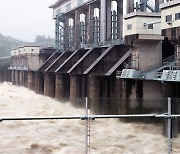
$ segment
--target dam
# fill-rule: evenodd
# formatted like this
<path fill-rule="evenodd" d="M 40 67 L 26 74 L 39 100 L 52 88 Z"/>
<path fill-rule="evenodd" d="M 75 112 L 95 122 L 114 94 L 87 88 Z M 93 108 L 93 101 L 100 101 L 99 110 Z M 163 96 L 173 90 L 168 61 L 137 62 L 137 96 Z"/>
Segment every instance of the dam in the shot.
<path fill-rule="evenodd" d="M 123 99 L 127 100 L 134 99 L 133 103 L 125 100 L 123 107 L 135 113 L 141 108 L 141 113 L 148 112 L 161 111 L 162 107 L 161 103 L 155 102 L 149 103 L 148 99 L 165 99 L 168 97 L 175 98 L 179 98 L 179 75 L 179 38 L 180 34 L 179 27 L 179 10 L 180 4 L 179 0 L 168 1 L 158 0 L 153 0 L 149 1 L 145 0 L 135 1 L 111 0 L 98 0 L 94 1 L 86 0 L 72 0 L 66 1 L 60 0 L 49 7 L 53 10 L 53 16 L 56 26 L 56 45 L 55 49 L 50 47 L 46 48 L 41 48 L 37 46 L 26 46 L 20 47 L 11 51 L 11 66 L 1 69 L 0 77 L 1 81 L 9 81 L 14 85 L 26 87 L 40 94 L 60 100 L 65 98 L 73 100 L 88 97 L 88 99 Z M 175 113 L 179 113 L 179 103 L 174 103 Z M 101 101 L 97 101 L 94 105 L 101 106 Z M 168 15 L 169 10 L 174 10 L 174 14 Z"/>
<path fill-rule="evenodd" d="M 72 101 L 84 99 L 86 96 L 91 102 L 91 107 L 93 112 L 99 114 L 130 114 L 166 113 L 167 102 L 167 97 L 171 97 L 174 102 L 172 109 L 174 114 L 179 114 L 180 110 L 179 102 L 180 88 L 179 84 L 180 80 L 179 62 L 180 40 L 180 0 L 175 0 L 171 1 L 167 0 L 106 0 L 59 0 L 50 6 L 53 11 L 53 16 L 56 25 L 55 34 L 56 44 L 55 48 L 41 48 L 37 46 L 26 46 L 20 47 L 11 51 L 11 66 L 0 69 L 0 82 L 8 81 L 17 86 L 23 86 L 39 94 L 59 100 L 67 99 Z M 178 136 L 180 130 L 179 123 L 179 119 L 173 120 L 173 136 Z M 163 122 L 163 128 L 168 125 Z"/>
<path fill-rule="evenodd" d="M 179 37 L 179 12 L 173 14 L 176 19 L 170 24 L 164 21 L 169 8 L 175 10 L 179 10 L 179 1 L 175 1 L 165 2 L 161 0 L 151 1 L 129 1 L 117 0 L 107 1 L 101 0 L 93 1 L 83 0 L 78 0 L 66 1 L 60 0 L 49 7 L 53 9 L 53 17 L 56 22 L 56 48 L 39 49 L 39 47 L 27 46 L 21 47 L 12 51 L 11 56 L 11 65 L 6 73 L 1 73 L 1 80 L 9 80 L 15 85 L 22 85 L 39 93 L 58 99 L 65 98 L 69 98 L 73 99 L 86 97 L 91 98 L 141 98 L 145 99 L 152 98 L 165 98 L 170 97 L 175 98 L 179 98 L 179 74 L 178 67 Z"/>

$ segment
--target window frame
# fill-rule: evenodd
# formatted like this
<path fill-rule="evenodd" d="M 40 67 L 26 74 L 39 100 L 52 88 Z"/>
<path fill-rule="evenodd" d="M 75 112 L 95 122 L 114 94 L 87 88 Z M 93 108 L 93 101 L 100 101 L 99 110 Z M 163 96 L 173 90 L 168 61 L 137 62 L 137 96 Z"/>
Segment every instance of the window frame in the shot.
<path fill-rule="evenodd" d="M 167 15 L 165 18 L 165 21 L 168 22 L 172 22 L 172 13 L 171 15 Z"/>
<path fill-rule="evenodd" d="M 127 24 L 127 30 L 132 30 L 132 24 Z"/>
<path fill-rule="evenodd" d="M 175 20 L 180 20 L 180 13 L 175 13 Z"/>

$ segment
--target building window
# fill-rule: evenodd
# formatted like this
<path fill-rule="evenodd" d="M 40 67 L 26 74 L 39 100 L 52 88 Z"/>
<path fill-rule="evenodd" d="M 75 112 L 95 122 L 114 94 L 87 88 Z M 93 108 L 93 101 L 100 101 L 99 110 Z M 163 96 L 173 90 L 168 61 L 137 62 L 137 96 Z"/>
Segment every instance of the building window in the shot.
<path fill-rule="evenodd" d="M 96 43 L 100 42 L 100 9 L 98 8 L 94 8 L 94 19 L 93 19 L 94 21 L 93 25 L 94 23 L 93 30 L 93 42 Z"/>
<path fill-rule="evenodd" d="M 172 20 L 172 15 L 167 15 L 166 18 L 166 22 L 171 22 Z"/>
<path fill-rule="evenodd" d="M 127 26 L 127 30 L 132 30 L 132 24 L 128 24 Z"/>
<path fill-rule="evenodd" d="M 34 50 L 35 49 L 31 49 L 32 53 Z"/>
<path fill-rule="evenodd" d="M 180 13 L 176 13 L 175 16 L 175 20 L 180 20 Z"/>
<path fill-rule="evenodd" d="M 148 27 L 148 29 L 153 29 L 153 24 L 149 24 Z"/>

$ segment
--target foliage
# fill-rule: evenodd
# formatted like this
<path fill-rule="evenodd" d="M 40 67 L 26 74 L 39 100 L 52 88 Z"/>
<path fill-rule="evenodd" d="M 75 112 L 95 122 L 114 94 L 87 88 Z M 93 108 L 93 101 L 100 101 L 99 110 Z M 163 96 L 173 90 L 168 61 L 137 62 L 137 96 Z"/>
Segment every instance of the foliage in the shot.
<path fill-rule="evenodd" d="M 42 35 L 37 35 L 35 39 L 34 44 L 38 45 L 42 47 L 54 47 L 54 41 L 55 43 L 54 39 L 49 36 L 47 38 L 45 35 L 41 36 Z"/>
<path fill-rule="evenodd" d="M 52 46 L 54 47 L 54 42 L 55 42 L 53 38 L 49 37 L 49 35 L 46 39 L 46 36 L 37 35 L 35 41 L 33 42 L 27 42 L 18 40 L 14 38 L 7 36 L 3 36 L 1 33 L 0 35 L 0 57 L 3 57 L 10 56 L 10 51 L 14 49 L 20 47 L 18 46 L 31 45 L 37 45 L 41 47 L 45 47 Z"/>
<path fill-rule="evenodd" d="M 10 50 L 11 50 L 18 47 L 19 46 L 21 46 L 25 44 L 27 42 L 20 41 L 8 36 L 3 36 L 1 33 L 0 35 L 0 57 L 2 57 L 9 56 L 10 54 Z"/>
<path fill-rule="evenodd" d="M 11 62 L 11 58 L 9 57 L 5 57 L 7 58 L 0 58 L 0 68 L 8 68 L 9 67 Z"/>

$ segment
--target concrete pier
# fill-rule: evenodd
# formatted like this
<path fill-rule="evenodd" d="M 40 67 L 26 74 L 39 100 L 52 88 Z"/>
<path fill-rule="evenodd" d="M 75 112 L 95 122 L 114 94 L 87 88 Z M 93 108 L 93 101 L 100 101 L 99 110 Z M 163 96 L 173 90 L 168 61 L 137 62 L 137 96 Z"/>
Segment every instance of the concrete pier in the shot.
<path fill-rule="evenodd" d="M 19 71 L 17 69 L 15 72 L 15 85 L 17 85 L 18 87 L 19 83 Z"/>
<path fill-rule="evenodd" d="M 31 90 L 35 90 L 35 75 L 34 71 L 28 71 L 28 80 L 27 87 Z"/>
<path fill-rule="evenodd" d="M 23 84 L 23 71 L 19 71 L 19 86 L 22 86 Z"/>
<path fill-rule="evenodd" d="M 23 86 L 28 87 L 28 71 L 24 71 L 23 75 L 24 73 L 24 80 L 23 78 L 24 84 L 25 85 Z"/>
<path fill-rule="evenodd" d="M 38 94 L 44 94 L 44 74 L 41 72 L 35 72 L 35 92 Z"/>
<path fill-rule="evenodd" d="M 50 73 L 46 72 L 45 74 L 44 72 L 44 95 L 47 96 L 54 98 L 55 96 L 55 74 L 54 73 Z"/>
<path fill-rule="evenodd" d="M 56 85 L 55 89 L 56 87 L 55 92 L 55 97 L 58 101 L 59 100 L 64 98 L 64 85 L 65 87 L 64 83 L 63 76 L 62 74 L 56 74 Z"/>
<path fill-rule="evenodd" d="M 90 79 L 90 85 L 89 89 L 90 87 L 89 94 L 89 98 L 91 99 L 95 99 L 99 98 L 99 82 L 98 77 L 94 77 L 92 76 L 88 79 Z"/>
<path fill-rule="evenodd" d="M 12 70 L 12 84 L 15 85 L 15 72 L 16 71 Z"/>
<path fill-rule="evenodd" d="M 83 87 L 83 77 L 79 75 L 80 76 L 76 75 L 71 75 L 70 78 L 70 98 L 73 99 L 84 98 L 82 97 L 84 88 Z"/>
<path fill-rule="evenodd" d="M 70 80 L 70 99 L 73 99 L 78 98 L 77 94 L 78 90 L 77 85 L 77 76 L 73 75 L 71 75 Z"/>

